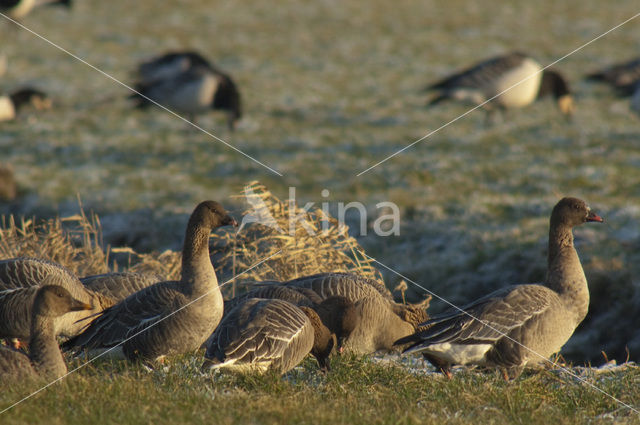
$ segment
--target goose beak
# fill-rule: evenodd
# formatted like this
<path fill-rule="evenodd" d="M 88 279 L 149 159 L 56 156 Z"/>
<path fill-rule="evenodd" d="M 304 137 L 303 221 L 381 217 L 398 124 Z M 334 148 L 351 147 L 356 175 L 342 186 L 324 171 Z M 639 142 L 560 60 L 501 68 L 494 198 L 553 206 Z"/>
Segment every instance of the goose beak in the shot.
<path fill-rule="evenodd" d="M 326 357 L 320 358 L 317 359 L 320 369 L 323 373 L 327 373 L 331 370 L 329 357 L 327 355 Z"/>
<path fill-rule="evenodd" d="M 70 311 L 75 311 L 92 310 L 93 306 L 90 304 L 78 301 L 79 300 L 74 300 L 74 301 L 71 306 Z"/>
<path fill-rule="evenodd" d="M 589 222 L 600 222 L 600 223 L 604 222 L 604 219 L 598 215 L 593 212 L 590 211 L 587 216 L 586 221 Z"/>
<path fill-rule="evenodd" d="M 231 225 L 235 227 L 238 227 L 238 223 L 237 222 L 234 218 L 229 215 L 227 215 L 223 220 L 223 225 Z"/>

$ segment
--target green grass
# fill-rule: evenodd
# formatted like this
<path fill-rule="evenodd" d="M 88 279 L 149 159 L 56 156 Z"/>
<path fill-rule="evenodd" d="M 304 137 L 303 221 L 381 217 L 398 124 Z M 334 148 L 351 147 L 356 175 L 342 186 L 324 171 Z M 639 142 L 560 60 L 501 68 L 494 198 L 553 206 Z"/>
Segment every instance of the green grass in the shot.
<path fill-rule="evenodd" d="M 183 423 L 250 424 L 368 424 L 471 423 L 574 424 L 623 422 L 640 424 L 640 417 L 587 385 L 557 371 L 526 372 L 519 380 L 506 383 L 497 372 L 458 371 L 450 382 L 441 375 L 404 367 L 396 363 L 380 363 L 368 358 L 345 357 L 333 359 L 331 371 L 325 375 L 319 374 L 314 360 L 309 358 L 299 367 L 281 377 L 274 374 L 263 375 L 203 374 L 199 372 L 201 357 L 184 356 L 173 361 L 167 370 L 149 372 L 137 366 L 102 362 L 90 365 L 6 412 L 2 418 L 4 424 L 39 423 L 64 424 L 70 423 L 159 424 Z M 583 379 L 636 408 L 640 393 L 640 370 L 636 367 L 626 371 L 610 372 Z M 29 393 L 30 387 L 20 385 L 4 389 L 0 397 L 0 409 Z"/>

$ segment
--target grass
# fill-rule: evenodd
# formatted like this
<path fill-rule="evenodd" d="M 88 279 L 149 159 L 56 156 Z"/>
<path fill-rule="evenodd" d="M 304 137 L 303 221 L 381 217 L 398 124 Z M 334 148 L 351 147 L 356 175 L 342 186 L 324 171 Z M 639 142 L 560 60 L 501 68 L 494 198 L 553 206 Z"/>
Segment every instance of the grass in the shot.
<path fill-rule="evenodd" d="M 300 366 L 282 377 L 272 374 L 263 375 L 203 374 L 199 372 L 200 356 L 185 355 L 172 361 L 166 370 L 147 371 L 138 366 L 97 361 L 4 414 L 3 424 L 39 423 L 63 424 L 70 423 L 155 423 L 275 424 L 284 422 L 294 424 L 356 424 L 479 423 L 542 423 L 574 424 L 623 422 L 640 423 L 639 417 L 586 385 L 556 371 L 529 372 L 515 382 L 506 383 L 498 373 L 459 371 L 450 382 L 441 375 L 404 367 L 398 363 L 382 363 L 370 358 L 344 357 L 333 359 L 331 371 L 325 375 L 319 374 L 313 359 L 309 358 Z M 640 398 L 640 370 L 636 367 L 623 372 L 609 372 L 584 379 L 632 406 Z M 30 392 L 25 384 L 5 389 L 0 396 L 0 406 L 4 407 Z M 133 396 L 136 408 L 131 408 Z"/>
<path fill-rule="evenodd" d="M 590 315 L 562 352 L 574 364 L 602 362 L 601 351 L 622 362 L 628 346 L 632 359 L 639 359 L 640 262 L 640 160 L 638 120 L 609 90 L 580 81 L 583 74 L 608 63 L 636 56 L 640 27 L 633 21 L 558 63 L 576 94 L 577 113 L 570 124 L 559 117 L 550 99 L 508 114 L 494 126 L 485 127 L 483 113 L 477 110 L 360 177 L 355 175 L 468 110 L 454 103 L 427 110 L 421 88 L 429 82 L 480 59 L 514 49 L 529 51 L 546 65 L 637 13 L 637 1 L 623 0 L 608 8 L 596 0 L 518 4 L 465 2 L 373 1 L 270 2 L 261 0 L 240 4 L 232 0 L 164 2 L 114 0 L 110 2 L 77 2 L 70 13 L 54 8 L 27 17 L 25 25 L 128 84 L 138 61 L 169 49 L 192 48 L 200 51 L 234 76 L 243 94 L 246 115 L 236 133 L 228 133 L 221 115 L 200 116 L 198 124 L 284 175 L 276 175 L 162 111 L 131 111 L 124 88 L 23 30 L 13 30 L 0 21 L 0 38 L 10 67 L 0 83 L 3 93 L 28 82 L 50 92 L 58 107 L 41 115 L 27 112 L 15 122 L 0 124 L 1 161 L 12 164 L 22 196 L 12 203 L 0 203 L 0 211 L 44 218 L 77 214 L 79 196 L 86 210 L 98 212 L 103 224 L 104 245 L 127 245 L 148 253 L 179 249 L 187 215 L 201 199 L 219 199 L 239 213 L 246 206 L 231 198 L 247 181 L 258 180 L 280 199 L 286 199 L 289 187 L 295 185 L 299 203 L 363 201 L 374 221 L 377 201 L 392 201 L 399 205 L 403 224 L 400 237 L 356 236 L 366 252 L 428 289 L 458 304 L 510 283 L 537 281 L 544 279 L 548 212 L 562 195 L 582 196 L 608 223 L 576 230 L 576 243 L 593 293 Z M 317 378 L 308 361 L 300 378 L 220 378 L 220 382 L 178 373 L 168 382 L 126 365 L 106 377 L 96 375 L 108 365 L 76 374 L 3 417 L 3 422 L 98 422 L 100 414 L 126 422 L 212 421 L 270 423 L 289 416 L 292 422 L 307 422 L 319 410 L 323 422 L 417 423 L 606 422 L 608 412 L 621 421 L 634 421 L 607 399 L 581 386 L 546 372 L 506 386 L 495 376 L 462 373 L 451 384 L 431 377 L 417 378 L 402 368 L 355 360 L 338 362 L 332 375 Z M 601 383 L 624 400 L 638 400 L 637 370 Z M 25 393 L 24 388 L 5 388 L 0 398 L 6 405 Z M 78 270 L 102 270 L 113 263 L 87 264 L 76 259 Z M 382 269 L 387 286 L 394 287 L 400 277 Z M 421 299 L 423 291 L 411 286 L 408 295 Z M 320 194 L 324 188 L 332 193 L 325 200 Z M 366 379 L 372 375 L 384 385 Z"/>

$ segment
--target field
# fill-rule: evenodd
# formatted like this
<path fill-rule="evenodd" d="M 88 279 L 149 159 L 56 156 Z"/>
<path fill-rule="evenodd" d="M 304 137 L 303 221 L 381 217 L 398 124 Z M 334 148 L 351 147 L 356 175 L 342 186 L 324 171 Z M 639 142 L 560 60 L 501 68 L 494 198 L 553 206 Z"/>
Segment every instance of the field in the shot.
<path fill-rule="evenodd" d="M 387 200 L 398 204 L 402 218 L 400 236 L 356 235 L 367 252 L 389 268 L 379 267 L 391 289 L 404 277 L 454 303 L 462 303 L 505 284 L 544 280 L 549 211 L 562 195 L 583 197 L 607 222 L 576 229 L 576 243 L 592 292 L 590 315 L 564 349 L 563 357 L 576 365 L 604 363 L 602 352 L 619 363 L 640 358 L 640 335 L 637 318 L 640 311 L 640 120 L 629 111 L 627 100 L 617 98 L 607 89 L 580 80 L 584 73 L 613 62 L 638 56 L 639 17 L 573 54 L 556 65 L 570 80 L 578 108 L 571 122 L 563 119 L 550 99 L 502 116 L 494 125 L 486 126 L 483 111 L 474 111 L 358 177 L 361 172 L 468 111 L 467 105 L 449 104 L 427 110 L 421 89 L 429 82 L 482 58 L 512 50 L 524 50 L 548 65 L 638 13 L 637 2 L 623 0 L 612 6 L 591 0 L 541 3 L 380 1 L 246 2 L 193 0 L 161 2 L 115 0 L 110 2 L 75 2 L 73 10 L 42 9 L 24 19 L 25 26 L 128 85 L 137 62 L 169 49 L 196 49 L 234 76 L 242 92 L 245 116 L 234 133 L 227 131 L 223 115 L 201 115 L 197 125 L 280 173 L 282 177 L 164 111 L 132 111 L 126 88 L 26 31 L 0 21 L 0 54 L 6 54 L 9 68 L 0 82 L 2 93 L 29 83 L 51 93 L 57 106 L 44 114 L 26 111 L 17 121 L 0 124 L 0 162 L 12 164 L 22 194 L 15 201 L 0 204 L 0 212 L 44 218 L 77 213 L 80 205 L 99 214 L 106 244 L 157 252 L 179 248 L 188 212 L 202 199 L 219 199 L 238 216 L 247 206 L 236 195 L 248 181 L 258 180 L 283 200 L 294 186 L 298 204 L 328 202 L 333 213 L 339 202 L 359 201 L 367 206 L 369 231 L 379 211 L 375 204 Z M 460 371 L 451 382 L 398 365 L 366 359 L 337 359 L 332 373 L 319 377 L 311 361 L 284 377 L 207 377 L 197 373 L 199 357 L 185 356 L 167 370 L 148 373 L 138 367 L 104 363 L 89 366 L 2 415 L 1 423 L 172 423 L 176 422 L 247 423 L 547 423 L 638 422 L 638 418 L 608 397 L 554 370 L 530 375 L 507 385 L 496 375 Z M 640 375 L 636 367 L 587 378 L 603 389 L 638 408 Z M 0 410 L 29 392 L 21 386 L 2 390 Z M 421 299 L 425 291 L 409 282 L 409 297 Z M 348 217 L 352 230 L 358 227 L 354 217 Z M 434 299 L 433 312 L 445 306 Z"/>

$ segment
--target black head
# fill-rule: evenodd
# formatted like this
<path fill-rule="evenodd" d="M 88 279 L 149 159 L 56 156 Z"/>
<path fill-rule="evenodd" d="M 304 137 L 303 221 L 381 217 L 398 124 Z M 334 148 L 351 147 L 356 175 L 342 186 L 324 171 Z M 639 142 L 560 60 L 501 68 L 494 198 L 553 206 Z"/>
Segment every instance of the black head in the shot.
<path fill-rule="evenodd" d="M 38 290 L 35 297 L 33 311 L 35 315 L 51 317 L 57 317 L 72 311 L 89 310 L 93 308 L 90 304 L 84 303 L 76 299 L 64 288 L 58 285 L 45 285 Z"/>
<path fill-rule="evenodd" d="M 580 225 L 587 222 L 603 222 L 604 220 L 590 209 L 586 202 L 580 199 L 571 197 L 565 197 L 556 204 L 552 212 L 550 221 L 552 227 L 557 226 L 563 226 L 572 227 Z"/>
<path fill-rule="evenodd" d="M 222 226 L 229 225 L 237 226 L 238 225 L 235 219 L 229 215 L 221 204 L 215 201 L 208 200 L 200 203 L 193 212 L 190 218 L 190 222 L 195 221 L 201 225 L 215 229 Z"/>
<path fill-rule="evenodd" d="M 557 71 L 550 69 L 543 70 L 538 97 L 539 99 L 547 95 L 553 95 L 557 102 L 559 108 L 564 115 L 569 116 L 573 114 L 575 108 L 574 106 L 568 81 Z"/>
<path fill-rule="evenodd" d="M 220 74 L 219 76 L 220 80 L 219 85 L 216 91 L 212 105 L 212 109 L 219 109 L 226 110 L 228 114 L 228 124 L 230 129 L 233 130 L 237 121 L 242 118 L 242 106 L 241 97 L 236 85 L 228 75 Z"/>
<path fill-rule="evenodd" d="M 12 93 L 10 96 L 16 110 L 25 105 L 30 105 L 37 110 L 41 110 L 50 109 L 52 105 L 51 99 L 47 95 L 46 93 L 30 87 L 26 87 Z"/>

